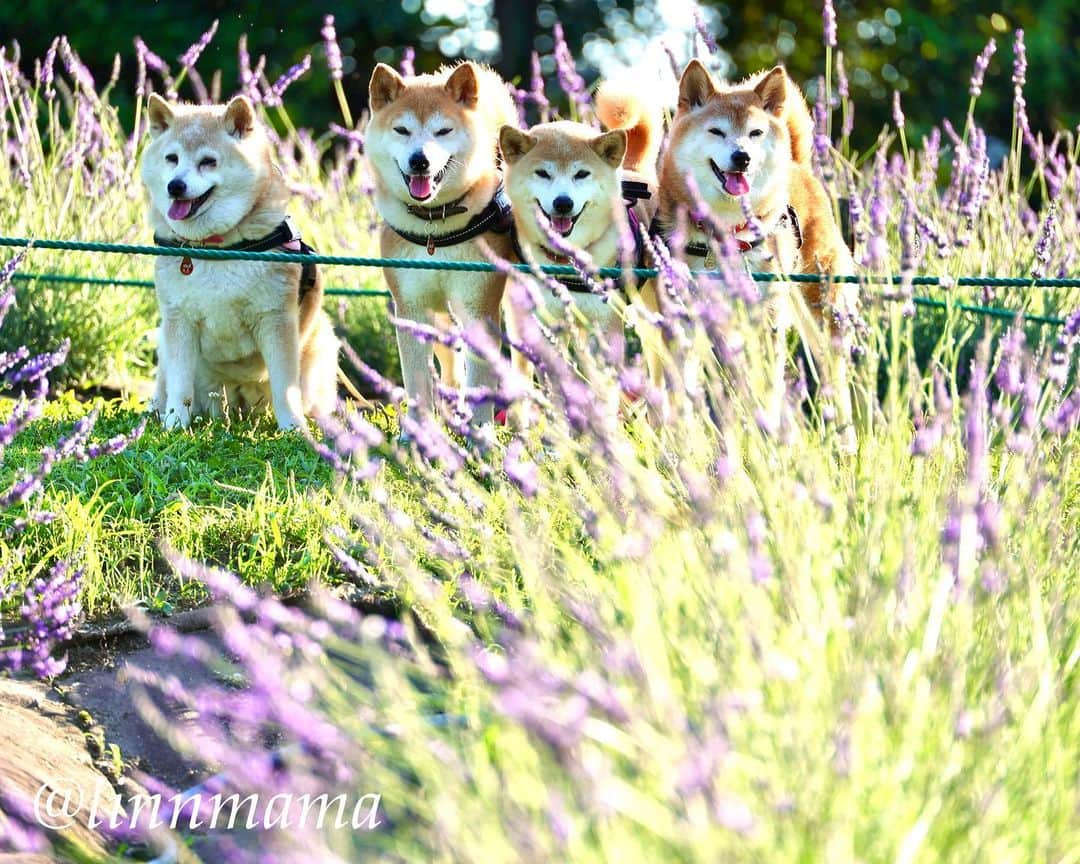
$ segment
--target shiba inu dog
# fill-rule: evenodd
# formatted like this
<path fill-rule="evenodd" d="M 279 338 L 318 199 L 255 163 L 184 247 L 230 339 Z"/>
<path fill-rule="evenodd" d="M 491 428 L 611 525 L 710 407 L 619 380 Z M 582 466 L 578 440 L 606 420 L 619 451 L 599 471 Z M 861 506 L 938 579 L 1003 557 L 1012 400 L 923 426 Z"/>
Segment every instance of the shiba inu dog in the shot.
<path fill-rule="evenodd" d="M 307 414 L 327 415 L 335 408 L 338 343 L 329 320 L 321 308 L 322 286 L 316 269 L 308 265 L 254 261 L 214 261 L 158 257 L 154 274 L 162 321 L 159 334 L 159 360 L 155 406 L 167 427 L 187 427 L 195 415 L 220 416 L 226 407 L 256 411 L 271 405 L 280 428 L 299 428 Z M 307 251 L 285 216 L 289 192 L 280 171 L 272 162 L 270 145 L 247 98 L 237 96 L 228 105 L 203 107 L 171 104 L 152 94 L 147 107 L 151 140 L 142 158 L 141 173 L 150 204 L 150 220 L 159 246 Z"/>
<path fill-rule="evenodd" d="M 536 264 L 566 263 L 566 257 L 551 249 L 550 231 L 587 254 L 596 267 L 620 266 L 620 230 L 630 230 L 634 243 L 640 245 L 640 227 L 648 225 L 655 209 L 656 167 L 662 124 L 659 108 L 636 96 L 627 82 L 609 82 L 597 92 L 596 111 L 608 132 L 599 133 L 593 128 L 577 122 L 560 121 L 537 125 L 524 132 L 509 124 L 500 130 L 500 147 L 505 164 L 506 188 L 513 215 L 517 255 Z M 593 326 L 604 335 L 616 356 L 623 343 L 623 320 L 614 306 L 579 280 L 564 280 L 577 306 Z M 555 312 L 562 304 L 551 291 L 544 292 L 549 311 Z M 518 310 L 506 308 L 507 326 L 513 336 Z"/>
<path fill-rule="evenodd" d="M 678 210 L 690 211 L 699 200 L 708 206 L 715 220 L 739 241 L 751 269 L 779 272 L 853 274 L 855 264 L 835 221 L 829 197 L 812 170 L 811 157 L 814 127 L 806 102 L 782 67 L 758 73 L 739 85 L 718 85 L 700 61 L 692 60 L 680 78 L 678 107 L 672 123 L 669 144 L 660 168 L 658 224 L 662 232 L 675 226 Z M 705 225 L 690 225 L 686 255 L 705 257 L 709 239 Z M 822 298 L 818 284 L 803 283 L 807 304 L 820 311 L 823 298 L 835 304 L 841 297 Z M 758 237 L 748 224 L 748 212 L 760 224 L 764 237 Z"/>
<path fill-rule="evenodd" d="M 516 122 L 517 111 L 507 84 L 490 69 L 468 62 L 433 73 L 405 78 L 383 63 L 376 66 L 369 84 L 370 119 L 366 131 L 366 149 L 375 179 L 375 203 L 381 218 L 380 246 L 383 257 L 475 261 L 484 259 L 481 241 L 503 258 L 510 254 L 509 207 L 502 193 L 502 179 L 496 154 L 499 127 Z M 505 280 L 502 274 L 393 269 L 384 270 L 398 318 L 421 325 L 444 326 L 453 318 L 465 326 L 481 325 L 495 342 L 500 339 L 499 310 Z M 409 416 L 433 409 L 432 345 L 405 325 L 397 327 L 397 339 L 405 388 L 409 397 Z M 464 359 L 464 382 L 469 389 L 490 387 L 495 383 L 489 362 L 470 352 Z M 452 351 L 440 350 L 438 356 L 443 383 L 456 387 L 460 381 Z M 491 423 L 492 405 L 482 404 L 473 411 L 473 424 Z"/>
<path fill-rule="evenodd" d="M 690 212 L 699 201 L 708 207 L 715 222 L 740 244 L 748 269 L 773 272 L 848 275 L 855 273 L 854 261 L 834 218 L 830 199 L 811 166 L 814 125 L 804 98 L 782 67 L 760 72 L 737 85 L 718 85 L 699 60 L 689 62 L 680 79 L 678 105 L 659 173 L 659 208 L 655 225 L 663 236 L 676 226 L 679 212 Z M 822 367 L 830 365 L 840 422 L 850 430 L 851 410 L 846 371 L 847 347 L 829 357 L 820 324 L 831 325 L 823 316 L 824 306 L 851 315 L 857 306 L 856 286 L 831 284 L 798 283 L 805 307 L 781 291 L 770 303 L 775 325 L 781 333 L 794 326 Z M 708 225 L 688 224 L 688 245 L 682 250 L 691 262 L 708 256 L 712 239 Z M 775 381 L 778 391 L 782 386 L 782 364 Z M 751 215 L 760 227 L 756 230 L 749 224 Z M 812 314 L 808 321 L 802 311 L 807 306 Z"/>

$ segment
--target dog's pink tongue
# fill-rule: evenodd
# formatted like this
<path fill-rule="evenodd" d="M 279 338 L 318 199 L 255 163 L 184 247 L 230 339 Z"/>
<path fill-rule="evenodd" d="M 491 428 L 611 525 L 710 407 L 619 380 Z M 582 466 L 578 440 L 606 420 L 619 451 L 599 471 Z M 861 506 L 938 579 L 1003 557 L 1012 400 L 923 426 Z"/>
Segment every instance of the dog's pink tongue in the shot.
<path fill-rule="evenodd" d="M 550 221 L 553 230 L 561 235 L 566 235 L 573 229 L 573 219 L 567 216 L 552 216 Z"/>
<path fill-rule="evenodd" d="M 431 193 L 431 180 L 430 176 L 424 175 L 410 175 L 408 183 L 410 193 L 413 197 L 421 199 L 428 197 Z"/>
<path fill-rule="evenodd" d="M 736 172 L 725 172 L 724 177 L 724 187 L 726 192 L 733 196 L 739 196 L 747 194 L 750 190 L 749 184 L 744 174 Z"/>
<path fill-rule="evenodd" d="M 193 203 L 193 199 L 174 199 L 169 207 L 168 214 L 169 218 L 176 220 L 182 220 L 187 218 L 191 211 Z"/>

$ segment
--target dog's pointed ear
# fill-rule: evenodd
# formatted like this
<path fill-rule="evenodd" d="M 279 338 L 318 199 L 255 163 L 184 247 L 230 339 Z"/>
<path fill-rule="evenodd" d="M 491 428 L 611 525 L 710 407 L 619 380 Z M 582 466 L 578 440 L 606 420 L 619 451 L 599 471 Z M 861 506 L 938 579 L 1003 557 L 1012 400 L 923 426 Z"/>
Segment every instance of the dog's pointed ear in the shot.
<path fill-rule="evenodd" d="M 255 109 L 246 96 L 236 96 L 227 105 L 224 113 L 223 122 L 228 133 L 237 138 L 244 138 L 255 128 Z"/>
<path fill-rule="evenodd" d="M 755 92 L 762 101 L 764 110 L 776 116 L 782 115 L 787 92 L 786 83 L 786 72 L 782 66 L 776 66 L 758 82 L 755 88 Z"/>
<path fill-rule="evenodd" d="M 464 62 L 456 67 L 447 79 L 445 86 L 447 91 L 454 100 L 467 108 L 473 108 L 478 104 L 479 90 L 479 81 L 475 65 L 470 62 Z"/>
<path fill-rule="evenodd" d="M 535 145 L 535 139 L 528 134 L 510 125 L 502 125 L 499 134 L 499 146 L 503 159 L 508 165 L 512 165 L 529 152 Z"/>
<path fill-rule="evenodd" d="M 395 101 L 405 87 L 405 81 L 399 73 L 391 67 L 383 63 L 378 63 L 373 71 L 369 84 L 369 107 L 372 112 L 380 110 Z"/>
<path fill-rule="evenodd" d="M 149 97 L 147 108 L 147 113 L 150 135 L 155 138 L 165 132 L 172 125 L 174 118 L 172 106 L 157 94 L 153 92 Z"/>
<path fill-rule="evenodd" d="M 590 146 L 601 159 L 613 168 L 617 168 L 621 166 L 627 150 L 627 132 L 622 129 L 615 129 L 591 139 Z"/>
<path fill-rule="evenodd" d="M 702 105 L 717 91 L 712 77 L 706 67 L 698 59 L 692 59 L 684 70 L 680 79 L 678 106 L 678 110 L 689 111 Z"/>

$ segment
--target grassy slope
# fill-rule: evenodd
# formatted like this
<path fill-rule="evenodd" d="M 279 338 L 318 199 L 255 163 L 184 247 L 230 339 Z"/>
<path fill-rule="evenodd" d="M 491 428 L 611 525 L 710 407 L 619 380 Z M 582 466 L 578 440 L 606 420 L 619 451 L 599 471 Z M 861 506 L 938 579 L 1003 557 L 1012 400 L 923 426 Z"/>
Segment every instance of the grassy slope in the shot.
<path fill-rule="evenodd" d="M 53 524 L 32 527 L 20 542 L 26 551 L 11 573 L 18 581 L 39 573 L 57 557 L 71 555 L 85 563 L 87 577 L 83 597 L 90 614 L 103 614 L 126 602 L 140 599 L 157 605 L 197 601 L 201 594 L 195 586 L 177 584 L 162 565 L 161 544 L 168 544 L 191 556 L 237 571 L 250 583 L 266 583 L 283 593 L 330 573 L 333 562 L 321 539 L 326 526 L 336 515 L 330 471 L 299 436 L 279 433 L 268 420 L 199 426 L 187 433 L 169 433 L 152 421 L 141 439 L 122 454 L 88 463 L 64 463 L 50 476 L 40 507 L 58 514 Z M 42 446 L 54 442 L 89 406 L 68 397 L 50 404 L 45 418 L 35 424 L 6 451 L 0 473 L 5 488 L 21 468 L 35 465 Z M 93 438 L 103 440 L 133 427 L 140 417 L 136 405 L 115 402 L 104 404 Z M 5 544 L 3 557 L 11 559 L 14 551 Z"/>

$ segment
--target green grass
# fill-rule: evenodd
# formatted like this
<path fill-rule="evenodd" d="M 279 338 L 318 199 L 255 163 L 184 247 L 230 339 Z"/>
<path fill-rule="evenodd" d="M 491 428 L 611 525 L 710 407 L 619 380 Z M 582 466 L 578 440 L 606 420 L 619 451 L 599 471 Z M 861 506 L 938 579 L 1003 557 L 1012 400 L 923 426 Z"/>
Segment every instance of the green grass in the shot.
<path fill-rule="evenodd" d="M 202 587 L 178 583 L 162 562 L 163 546 L 240 573 L 246 581 L 288 594 L 333 574 L 335 567 L 322 539 L 325 528 L 339 517 L 330 470 L 300 435 L 279 433 L 269 417 L 255 423 L 197 424 L 188 432 L 167 432 L 153 419 L 142 437 L 123 453 L 86 463 L 64 462 L 51 475 L 38 506 L 58 516 L 51 524 L 32 526 L 19 540 L 19 556 L 6 544 L 2 552 L 11 567 L 10 576 L 20 583 L 45 571 L 57 557 L 70 557 L 85 568 L 83 601 L 90 616 L 101 616 L 134 601 L 167 608 L 204 600 Z M 134 428 L 140 417 L 138 406 L 120 401 L 83 403 L 69 396 L 49 403 L 46 414 L 5 452 L 0 481 L 6 487 L 22 468 L 31 467 L 39 460 L 41 447 L 50 444 L 93 406 L 102 410 L 93 438 L 100 441 Z"/>

